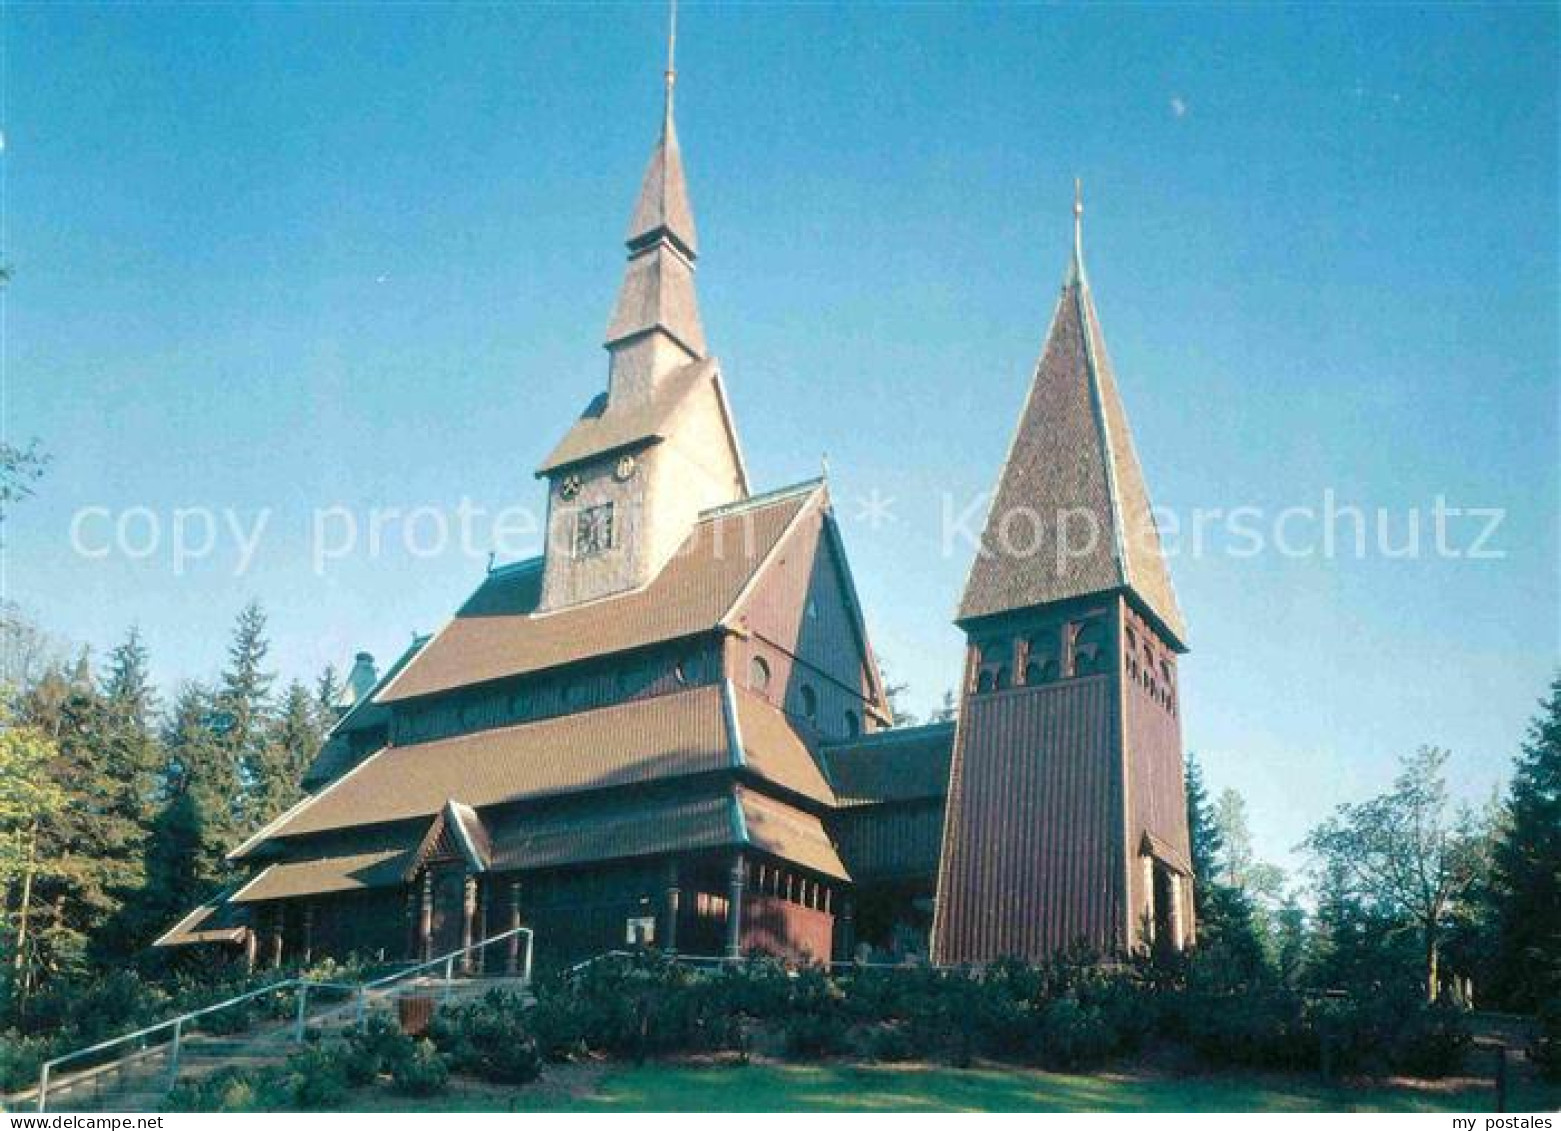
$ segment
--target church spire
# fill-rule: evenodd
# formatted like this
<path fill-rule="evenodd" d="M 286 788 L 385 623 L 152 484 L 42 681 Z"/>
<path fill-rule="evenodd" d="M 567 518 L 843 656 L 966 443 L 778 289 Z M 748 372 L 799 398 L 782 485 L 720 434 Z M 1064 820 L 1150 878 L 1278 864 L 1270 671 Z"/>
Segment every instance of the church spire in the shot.
<path fill-rule="evenodd" d="M 1073 247 L 1065 280 L 1018 429 L 1003 468 L 977 556 L 972 565 L 958 615 L 961 622 L 1112 590 L 1126 590 L 1135 596 L 1180 647 L 1187 636 L 1164 557 L 1150 501 L 1083 264 L 1081 187 L 1075 182 Z"/>
<path fill-rule="evenodd" d="M 662 128 L 645 173 L 627 232 L 629 267 L 608 327 L 606 346 L 614 355 L 615 386 L 619 369 L 632 369 L 638 377 L 652 381 L 668 364 L 702 358 L 706 349 L 693 281 L 694 262 L 697 257 L 697 238 L 674 117 L 676 7 L 673 3 L 669 31 Z M 670 353 L 656 340 L 664 336 L 679 349 Z M 651 352 L 661 358 L 645 369 Z"/>

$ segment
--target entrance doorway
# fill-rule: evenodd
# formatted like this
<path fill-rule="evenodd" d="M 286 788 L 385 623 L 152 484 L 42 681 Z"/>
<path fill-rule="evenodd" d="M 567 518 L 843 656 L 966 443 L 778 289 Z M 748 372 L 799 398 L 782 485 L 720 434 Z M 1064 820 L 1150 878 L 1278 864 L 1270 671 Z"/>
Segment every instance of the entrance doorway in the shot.
<path fill-rule="evenodd" d="M 434 958 L 454 952 L 461 947 L 463 931 L 465 874 L 460 868 L 436 868 L 432 873 L 432 918 L 429 945 L 429 957 Z"/>

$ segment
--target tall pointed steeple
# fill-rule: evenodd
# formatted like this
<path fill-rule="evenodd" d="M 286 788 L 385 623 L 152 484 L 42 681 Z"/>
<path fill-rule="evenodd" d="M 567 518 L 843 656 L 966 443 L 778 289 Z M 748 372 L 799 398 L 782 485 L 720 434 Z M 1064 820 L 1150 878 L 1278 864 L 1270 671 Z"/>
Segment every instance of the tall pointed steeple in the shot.
<path fill-rule="evenodd" d="M 626 241 L 630 261 L 608 327 L 605 345 L 612 356 L 609 395 L 633 400 L 648 394 L 658 379 L 679 366 L 707 355 L 693 278 L 698 243 L 674 117 L 676 5 L 672 8 L 661 132 L 651 156 L 631 218 Z"/>
<path fill-rule="evenodd" d="M 959 610 L 960 622 L 1109 590 L 1124 589 L 1137 599 L 1180 647 L 1185 638 L 1185 627 L 1165 563 L 1149 497 L 1108 355 L 1083 261 L 1081 190 L 1075 183 L 1073 247 L 1062 290 L 1021 419 L 1004 467 Z"/>
<path fill-rule="evenodd" d="M 674 4 L 669 38 L 662 128 L 632 214 L 627 237 L 629 265 L 605 338 L 610 359 L 607 394 L 595 396 L 536 473 L 549 479 L 549 519 L 540 609 L 546 612 L 635 590 L 654 579 L 687 539 L 703 511 L 748 497 L 747 478 L 717 359 L 707 354 L 693 282 L 696 238 L 674 118 L 676 11 Z"/>
<path fill-rule="evenodd" d="M 1186 635 L 1087 280 L 1082 251 L 1082 193 L 1075 185 L 1073 250 L 1041 357 L 1003 469 L 957 616 L 967 638 L 966 673 L 954 742 L 931 949 L 938 964 L 985 963 L 1006 956 L 1038 961 L 1082 942 L 1103 953 L 1189 946 L 1196 932 L 1180 728 L 1178 660 Z"/>

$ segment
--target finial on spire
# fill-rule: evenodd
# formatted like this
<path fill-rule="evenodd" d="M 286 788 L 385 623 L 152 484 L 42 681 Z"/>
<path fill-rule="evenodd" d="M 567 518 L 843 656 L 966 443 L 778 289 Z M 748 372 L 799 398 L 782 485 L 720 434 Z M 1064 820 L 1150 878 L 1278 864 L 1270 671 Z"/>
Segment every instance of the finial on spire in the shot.
<path fill-rule="evenodd" d="M 1084 209 L 1082 198 L 1082 183 L 1081 178 L 1076 177 L 1073 209 L 1074 225 L 1073 253 L 1069 272 L 1068 283 L 1084 282 L 1084 271 L 1082 247 L 1082 220 Z"/>
<path fill-rule="evenodd" d="M 667 66 L 664 73 L 666 94 L 666 101 L 669 113 L 671 105 L 676 78 L 675 55 L 677 23 L 677 0 L 670 0 L 667 58 Z"/>

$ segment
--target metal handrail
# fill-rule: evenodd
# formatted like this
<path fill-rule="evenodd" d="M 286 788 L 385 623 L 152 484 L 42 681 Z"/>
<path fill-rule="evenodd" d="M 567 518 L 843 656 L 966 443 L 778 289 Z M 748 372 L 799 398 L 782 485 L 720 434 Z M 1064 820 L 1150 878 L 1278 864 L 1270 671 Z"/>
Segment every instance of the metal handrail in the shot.
<path fill-rule="evenodd" d="M 365 1019 L 368 994 L 430 968 L 443 966 L 445 983 L 453 983 L 455 962 L 463 956 L 475 953 L 495 943 L 521 935 L 526 936 L 525 959 L 521 977 L 524 984 L 530 984 L 533 967 L 533 931 L 526 927 L 518 927 L 461 948 L 439 957 L 366 983 L 345 983 L 296 978 L 275 982 L 223 1001 L 181 1014 L 173 1018 L 62 1055 L 44 1062 L 40 1070 L 36 1111 L 45 1112 L 50 1080 L 58 1066 L 171 1029 L 169 1076 L 170 1086 L 177 1076 L 181 1047 L 185 1026 L 201 1017 L 237 1006 L 265 995 L 298 988 L 299 995 L 294 1024 L 294 1041 L 302 1041 L 304 1032 L 308 994 L 311 989 L 329 989 L 357 992 L 356 1023 L 361 1025 Z"/>
<path fill-rule="evenodd" d="M 897 971 L 947 971 L 958 970 L 959 966 L 921 962 L 879 962 L 848 960 L 839 960 L 821 964 L 830 970 L 879 969 Z M 667 961 L 697 965 L 741 965 L 756 960 L 752 955 L 698 955 L 663 951 L 658 954 Z M 619 949 L 600 953 L 566 968 L 565 973 L 572 976 L 602 961 L 615 958 L 637 958 L 652 952 L 623 950 Z M 771 959 L 785 962 L 777 956 L 760 956 L 758 960 Z"/>

